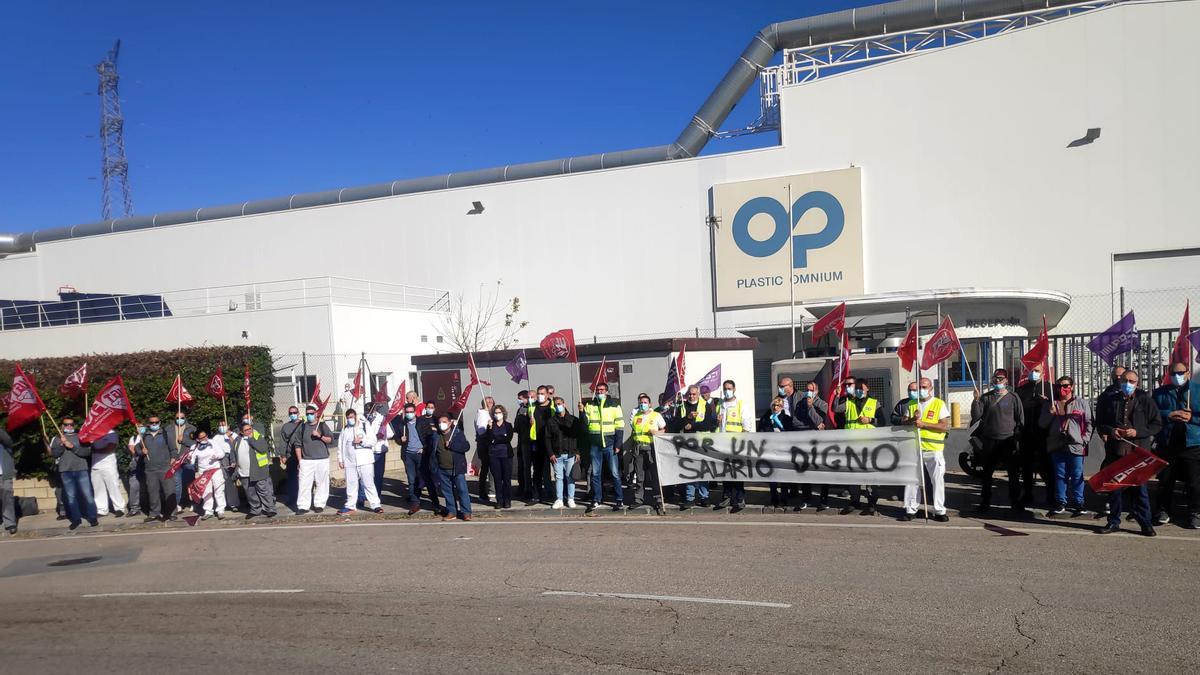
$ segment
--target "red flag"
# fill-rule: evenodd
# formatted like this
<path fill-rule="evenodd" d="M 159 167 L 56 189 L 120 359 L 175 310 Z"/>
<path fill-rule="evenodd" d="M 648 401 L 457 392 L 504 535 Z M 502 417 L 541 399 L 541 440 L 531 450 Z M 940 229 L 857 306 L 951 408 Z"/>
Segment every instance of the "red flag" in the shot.
<path fill-rule="evenodd" d="M 1045 316 L 1043 316 L 1043 329 L 1036 341 L 1029 351 L 1019 359 L 1026 369 L 1031 370 L 1041 364 L 1045 363 L 1047 359 L 1049 350 L 1048 335 Z"/>
<path fill-rule="evenodd" d="M 923 352 L 921 364 L 921 370 L 929 369 L 947 359 L 961 348 L 950 316 L 947 315 L 938 329 L 926 342 Z"/>
<path fill-rule="evenodd" d="M 24 373 L 19 363 L 16 363 L 12 387 L 8 395 L 8 418 L 6 424 L 7 430 L 11 432 L 38 418 L 47 411 L 32 379 Z"/>
<path fill-rule="evenodd" d="M 470 378 L 470 385 L 482 384 L 484 385 L 491 386 L 490 382 L 479 379 L 477 370 L 472 353 L 468 352 L 468 357 L 467 361 Z"/>
<path fill-rule="evenodd" d="M 1191 368 L 1191 344 L 1188 337 L 1191 333 L 1190 320 L 1190 299 L 1185 305 L 1185 309 L 1181 323 L 1180 332 L 1175 341 L 1169 362 L 1165 370 L 1160 383 L 1165 386 L 1170 383 L 1170 375 L 1173 363 L 1181 363 L 1188 364 Z"/>
<path fill-rule="evenodd" d="M 379 404 L 388 403 L 390 397 L 387 392 L 387 379 L 384 378 L 382 386 L 375 394 L 373 398 L 373 403 Z"/>
<path fill-rule="evenodd" d="M 117 375 L 102 387 L 95 399 L 80 430 L 79 436 L 80 442 L 89 443 L 102 437 L 117 426 L 123 421 L 130 420 L 135 426 L 137 422 L 121 376 Z"/>
<path fill-rule="evenodd" d="M 604 356 L 592 381 L 589 386 L 590 391 L 594 393 L 600 384 L 608 384 L 606 376 L 606 356 Z"/>
<path fill-rule="evenodd" d="M 222 369 L 219 365 L 217 370 L 207 383 L 205 390 L 208 394 L 216 398 L 223 399 L 227 396 L 223 378 Z"/>
<path fill-rule="evenodd" d="M 183 405 L 189 405 L 193 403 L 194 399 L 181 382 L 181 377 L 178 373 L 166 398 L 167 403 L 180 403 Z"/>
<path fill-rule="evenodd" d="M 85 363 L 69 375 L 59 389 L 59 394 L 65 398 L 74 398 L 83 394 L 87 389 L 88 364 Z"/>
<path fill-rule="evenodd" d="M 820 340 L 826 334 L 831 330 L 836 332 L 840 337 L 845 331 L 845 323 L 846 307 L 845 302 L 841 302 L 838 306 L 816 321 L 811 329 L 811 334 L 814 341 Z"/>
<path fill-rule="evenodd" d="M 687 387 L 686 383 L 687 381 L 685 377 L 686 371 L 685 357 L 686 347 L 686 343 L 681 346 L 680 351 L 676 359 L 676 370 L 678 386 L 678 391 L 685 392 Z"/>
<path fill-rule="evenodd" d="M 407 381 L 402 381 L 381 424 L 380 431 L 376 434 L 379 440 L 386 438 L 386 433 L 385 429 L 389 423 L 403 411 L 406 401 L 406 389 Z"/>
<path fill-rule="evenodd" d="M 319 406 L 321 402 L 320 395 L 321 391 L 321 387 L 320 383 L 319 378 L 315 378 L 315 384 L 309 404 L 312 405 Z"/>
<path fill-rule="evenodd" d="M 465 408 L 474 384 L 468 383 L 460 395 L 451 405 L 446 415 L 454 420 Z"/>
<path fill-rule="evenodd" d="M 914 321 L 905 336 L 897 352 L 901 362 L 901 370 L 905 372 L 911 372 L 917 360 L 918 352 L 918 322 Z"/>
<path fill-rule="evenodd" d="M 575 343 L 572 329 L 563 329 L 549 333 L 541 342 L 540 346 L 544 356 L 549 360 L 565 359 L 574 363 L 578 362 Z"/>
<path fill-rule="evenodd" d="M 198 504 L 203 502 L 204 493 L 216 473 L 220 467 L 214 467 L 204 472 L 193 480 L 188 489 L 188 493 L 193 503 Z"/>
<path fill-rule="evenodd" d="M 248 414 L 251 409 L 251 387 L 250 372 L 248 364 L 244 366 L 243 392 L 244 396 L 246 410 Z"/>
<path fill-rule="evenodd" d="M 164 479 L 171 479 L 179 469 L 189 462 L 194 450 L 189 449 L 185 452 L 184 452 L 172 462 L 169 468 L 164 475 Z"/>
<path fill-rule="evenodd" d="M 830 390 L 827 396 L 827 403 L 829 410 L 833 410 L 837 397 L 843 394 L 843 383 L 851 376 L 850 361 L 851 351 L 848 334 L 841 332 L 841 346 L 838 359 L 832 366 Z M 828 417 L 830 428 L 836 428 L 836 419 L 831 413 Z"/>
<path fill-rule="evenodd" d="M 361 362 L 359 368 L 356 373 L 352 388 L 351 394 L 353 400 L 357 400 L 361 398 L 363 393 L 362 380 L 363 371 L 362 371 Z"/>
<path fill-rule="evenodd" d="M 1086 481 L 1096 493 L 1109 492 L 1128 487 L 1137 487 L 1147 482 L 1167 466 L 1167 463 L 1146 449 L 1134 446 L 1127 455 L 1104 467 Z"/>

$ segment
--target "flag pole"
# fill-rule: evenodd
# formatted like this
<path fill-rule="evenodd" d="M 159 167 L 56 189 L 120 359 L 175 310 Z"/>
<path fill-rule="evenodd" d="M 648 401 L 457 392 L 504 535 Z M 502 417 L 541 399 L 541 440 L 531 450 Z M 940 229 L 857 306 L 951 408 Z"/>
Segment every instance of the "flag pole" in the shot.
<path fill-rule="evenodd" d="M 43 410 L 42 414 L 49 418 L 56 432 L 60 438 L 65 438 L 64 435 L 53 416 L 51 416 L 48 410 Z M 44 421 L 43 423 L 43 429 L 44 427 Z"/>
<path fill-rule="evenodd" d="M 789 252 L 786 266 L 786 273 L 789 289 L 790 325 L 791 349 L 791 358 L 795 358 L 796 348 L 795 303 L 795 286 L 793 277 L 794 253 L 794 244 L 792 216 L 793 212 L 790 180 L 787 186 L 787 208 Z"/>

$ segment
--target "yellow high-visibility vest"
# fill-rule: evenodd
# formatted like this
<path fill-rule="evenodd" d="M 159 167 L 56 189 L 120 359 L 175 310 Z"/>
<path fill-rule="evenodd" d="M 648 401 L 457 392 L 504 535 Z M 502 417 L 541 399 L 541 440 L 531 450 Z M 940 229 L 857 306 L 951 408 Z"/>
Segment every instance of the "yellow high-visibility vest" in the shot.
<path fill-rule="evenodd" d="M 633 436 L 634 443 L 645 444 L 651 444 L 653 437 L 650 431 L 661 428 L 665 425 L 665 421 L 661 414 L 653 410 L 645 412 L 639 412 L 633 417 L 632 424 L 634 433 Z"/>
<path fill-rule="evenodd" d="M 944 448 L 944 441 L 948 433 L 926 429 L 919 429 L 920 444 L 922 452 L 941 452 Z M 931 397 L 925 404 L 925 411 L 921 418 L 925 423 L 935 424 L 942 420 L 945 403 L 937 397 Z M 907 405 L 907 416 L 914 419 L 919 416 L 919 401 L 908 400 Z"/>
<path fill-rule="evenodd" d="M 865 416 L 875 420 L 878 403 L 876 399 L 869 397 L 865 400 L 860 408 L 856 400 L 852 397 L 848 397 L 845 406 L 845 429 L 851 429 L 874 428 L 873 424 L 865 424 L 858 421 L 860 417 Z"/>
<path fill-rule="evenodd" d="M 594 398 L 584 406 L 584 412 L 588 419 L 588 430 L 590 434 L 602 436 L 612 435 L 616 429 L 624 429 L 624 421 L 621 409 L 618 405 L 607 404 L 608 398 L 603 405 Z"/>
<path fill-rule="evenodd" d="M 737 399 L 733 407 L 723 408 L 724 412 L 724 426 L 723 430 L 726 432 L 742 432 L 744 429 L 741 400 Z"/>

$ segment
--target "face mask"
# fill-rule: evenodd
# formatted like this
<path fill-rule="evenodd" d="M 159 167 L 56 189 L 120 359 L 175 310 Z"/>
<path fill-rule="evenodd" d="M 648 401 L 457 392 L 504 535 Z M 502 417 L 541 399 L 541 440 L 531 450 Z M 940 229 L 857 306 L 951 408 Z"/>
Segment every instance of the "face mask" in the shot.
<path fill-rule="evenodd" d="M 405 412 L 405 416 L 406 420 L 410 420 L 410 421 L 415 419 L 415 412 Z"/>
<path fill-rule="evenodd" d="M 222 425 L 218 427 L 218 431 L 220 434 L 224 434 L 228 432 L 228 427 L 224 425 Z"/>
<path fill-rule="evenodd" d="M 250 424 L 252 423 L 252 419 L 248 417 L 244 418 L 243 417 L 242 423 L 245 424 Z"/>
<path fill-rule="evenodd" d="M 642 402 L 643 403 L 639 403 L 639 409 L 644 412 L 649 410 L 649 406 L 650 407 L 648 403 Z"/>
<path fill-rule="evenodd" d="M 497 421 L 503 421 L 504 417 L 504 413 L 496 413 L 495 412 L 494 417 Z"/>
<path fill-rule="evenodd" d="M 1187 373 L 1172 373 L 1172 381 L 1175 386 L 1183 386 L 1187 381 Z"/>
<path fill-rule="evenodd" d="M 521 406 L 527 406 L 528 404 L 528 399 L 524 398 L 520 398 L 518 399 L 520 407 Z"/>
<path fill-rule="evenodd" d="M 1006 383 L 998 383 L 993 384 L 995 390 L 1000 392 L 1005 391 L 1007 387 Z"/>
<path fill-rule="evenodd" d="M 734 391 L 729 389 L 724 389 L 723 394 L 724 398 L 728 400 L 734 398 Z"/>
<path fill-rule="evenodd" d="M 151 424 L 150 427 L 149 427 L 151 431 L 157 431 L 161 428 L 159 424 Z"/>
<path fill-rule="evenodd" d="M 925 388 L 921 388 L 920 391 L 920 398 L 924 399 L 929 397 L 930 393 L 929 389 Z"/>
<path fill-rule="evenodd" d="M 565 411 L 565 406 L 561 405 L 557 405 L 555 410 L 559 413 L 564 413 Z"/>
<path fill-rule="evenodd" d="M 914 390 L 909 390 L 908 395 L 910 400 L 917 400 L 919 396 L 918 391 Z"/>
<path fill-rule="evenodd" d="M 853 386 L 846 386 L 845 389 L 846 394 L 850 395 L 854 393 L 854 389 Z"/>
<path fill-rule="evenodd" d="M 1072 392 L 1073 388 L 1069 386 L 1059 386 L 1058 391 L 1059 397 L 1063 399 L 1067 399 L 1071 397 Z"/>
<path fill-rule="evenodd" d="M 599 401 L 603 401 L 607 398 L 607 394 L 605 393 L 599 393 L 595 396 Z"/>
<path fill-rule="evenodd" d="M 424 416 L 427 417 L 432 417 L 434 413 L 433 408 L 429 406 L 427 406 L 424 412 Z"/>
<path fill-rule="evenodd" d="M 310 423 L 315 422 L 316 416 L 315 414 L 306 414 L 306 421 Z"/>
<path fill-rule="evenodd" d="M 450 425 L 447 423 L 439 423 L 438 427 L 439 427 L 440 430 L 444 432 L 448 430 Z"/>
<path fill-rule="evenodd" d="M 347 418 L 347 425 L 353 427 L 356 423 L 356 418 Z"/>
<path fill-rule="evenodd" d="M 1038 371 L 1032 371 L 1029 375 L 1030 381 L 1035 382 L 1040 381 L 1041 377 L 1041 373 Z"/>
<path fill-rule="evenodd" d="M 539 404 L 545 402 L 546 398 L 547 397 L 543 394 L 538 394 L 536 398 Z"/>
<path fill-rule="evenodd" d="M 785 387 L 781 386 L 779 387 L 778 388 L 778 392 L 780 396 L 786 396 L 786 391 Z"/>
<path fill-rule="evenodd" d="M 298 417 L 298 413 L 289 413 L 289 421 L 297 421 Z"/>
<path fill-rule="evenodd" d="M 148 431 L 146 426 L 139 426 L 138 429 L 138 433 L 140 434 L 144 434 Z"/>
<path fill-rule="evenodd" d="M 863 389 L 855 389 L 855 394 L 856 398 L 861 398 L 865 397 L 866 393 Z"/>
<path fill-rule="evenodd" d="M 815 398 L 815 392 L 811 391 L 805 391 L 805 396 L 807 399 L 811 399 Z"/>
<path fill-rule="evenodd" d="M 75 432 L 75 428 L 72 426 L 64 426 L 63 429 L 64 434 L 71 434 Z"/>
<path fill-rule="evenodd" d="M 186 422 L 186 419 L 180 418 L 176 418 L 175 422 L 177 426 L 184 426 Z"/>
<path fill-rule="evenodd" d="M 1132 395 L 1137 388 L 1135 384 L 1128 382 L 1122 382 L 1121 387 L 1122 392 L 1127 395 Z"/>

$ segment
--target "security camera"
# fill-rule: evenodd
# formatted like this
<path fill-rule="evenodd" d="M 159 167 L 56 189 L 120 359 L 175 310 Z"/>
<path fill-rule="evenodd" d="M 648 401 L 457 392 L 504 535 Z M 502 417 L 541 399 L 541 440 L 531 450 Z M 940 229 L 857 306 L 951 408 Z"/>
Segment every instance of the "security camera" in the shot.
<path fill-rule="evenodd" d="M 246 330 L 242 330 L 244 331 L 241 331 L 241 337 L 244 339 L 249 339 L 250 336 L 250 332 Z"/>

